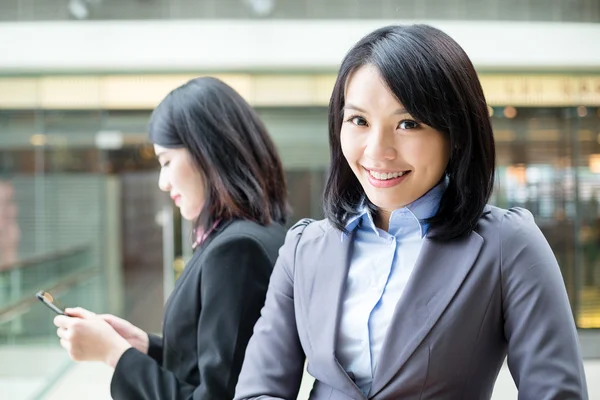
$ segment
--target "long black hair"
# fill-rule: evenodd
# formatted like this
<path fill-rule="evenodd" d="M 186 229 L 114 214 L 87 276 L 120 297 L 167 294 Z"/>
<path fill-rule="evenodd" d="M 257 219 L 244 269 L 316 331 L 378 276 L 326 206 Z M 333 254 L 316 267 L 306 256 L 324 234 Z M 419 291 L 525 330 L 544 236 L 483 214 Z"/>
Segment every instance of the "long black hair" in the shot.
<path fill-rule="evenodd" d="M 216 78 L 204 77 L 191 80 L 168 94 L 152 113 L 149 124 L 149 134 L 151 142 L 167 148 L 184 148 L 188 150 L 196 166 L 202 174 L 205 182 L 205 203 L 196 222 L 196 227 L 207 231 L 219 219 L 243 218 L 265 225 L 273 222 L 285 224 L 289 212 L 284 171 L 278 153 L 264 125 L 255 111 L 234 89 Z"/>
<path fill-rule="evenodd" d="M 450 158 L 446 171 L 448 185 L 441 200 L 437 214 L 428 221 L 431 228 L 430 238 L 447 240 L 468 234 L 474 229 L 493 190 L 495 163 L 495 148 L 492 129 L 486 101 L 475 69 L 465 52 L 453 39 L 438 29 L 425 25 L 389 26 L 378 29 L 364 37 L 348 52 L 341 65 L 329 105 L 329 134 L 331 158 L 330 171 L 324 196 L 325 214 L 334 226 L 344 232 L 347 219 L 357 212 L 357 208 L 366 194 L 342 154 L 340 137 L 345 101 L 344 94 L 348 77 L 359 68 L 365 65 L 374 65 L 391 92 L 415 119 L 447 135 L 451 147 Z"/>

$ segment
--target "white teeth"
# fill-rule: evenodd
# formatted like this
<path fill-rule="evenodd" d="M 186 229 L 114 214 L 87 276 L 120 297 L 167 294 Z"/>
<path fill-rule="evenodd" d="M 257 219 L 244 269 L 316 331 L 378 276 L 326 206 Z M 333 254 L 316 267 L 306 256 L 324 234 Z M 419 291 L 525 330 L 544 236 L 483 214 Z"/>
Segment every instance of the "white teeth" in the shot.
<path fill-rule="evenodd" d="M 387 180 L 399 177 L 404 175 L 407 172 L 399 172 L 381 173 L 373 171 L 369 171 L 370 175 L 379 180 Z"/>

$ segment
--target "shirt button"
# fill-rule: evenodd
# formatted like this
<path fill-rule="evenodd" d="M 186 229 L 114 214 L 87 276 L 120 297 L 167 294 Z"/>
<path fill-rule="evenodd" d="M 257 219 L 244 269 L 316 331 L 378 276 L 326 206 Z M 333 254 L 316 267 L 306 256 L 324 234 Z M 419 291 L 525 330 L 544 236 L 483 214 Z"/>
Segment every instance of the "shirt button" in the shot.
<path fill-rule="evenodd" d="M 390 237 L 388 240 L 388 241 L 390 244 L 394 244 L 395 240 L 394 237 Z"/>

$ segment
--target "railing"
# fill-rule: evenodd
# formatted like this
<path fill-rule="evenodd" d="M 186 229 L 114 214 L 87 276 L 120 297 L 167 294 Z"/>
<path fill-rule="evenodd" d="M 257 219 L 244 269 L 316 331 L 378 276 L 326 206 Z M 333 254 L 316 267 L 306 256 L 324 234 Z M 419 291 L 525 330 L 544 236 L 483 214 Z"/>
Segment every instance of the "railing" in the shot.
<path fill-rule="evenodd" d="M 12 320 L 25 313 L 38 301 L 34 296 L 38 290 L 50 291 L 58 297 L 64 292 L 81 282 L 88 280 L 98 273 L 91 259 L 91 248 L 87 246 L 80 246 L 74 248 L 9 264 L 0 265 L 0 327 L 5 323 Z"/>
<path fill-rule="evenodd" d="M 38 256 L 16 261 L 11 263 L 0 264 L 0 272 L 20 269 L 24 269 L 29 267 L 36 266 L 45 262 L 57 260 L 61 260 L 64 258 L 80 252 L 89 250 L 89 246 L 77 246 L 72 248 L 48 254 Z"/>
<path fill-rule="evenodd" d="M 70 249 L 9 264 L 0 265 L 0 360 L 0 387 L 2 387 L 2 399 L 5 394 L 12 399 L 42 399 L 55 382 L 63 375 L 72 363 L 65 352 L 60 348 L 52 320 L 55 315 L 35 298 L 35 294 L 39 289 L 51 292 L 60 303 L 70 305 L 79 305 L 96 310 L 102 289 L 102 280 L 91 246 L 78 246 Z"/>
<path fill-rule="evenodd" d="M 87 269 L 73 272 L 62 278 L 58 281 L 44 287 L 45 290 L 53 294 L 53 296 L 59 297 L 71 288 L 82 282 L 86 281 L 97 275 L 99 271 L 97 268 L 89 268 Z M 24 314 L 31 308 L 33 304 L 37 304 L 40 302 L 30 293 L 17 300 L 5 306 L 0 308 L 0 325 L 6 322 L 13 320 L 20 315 Z"/>

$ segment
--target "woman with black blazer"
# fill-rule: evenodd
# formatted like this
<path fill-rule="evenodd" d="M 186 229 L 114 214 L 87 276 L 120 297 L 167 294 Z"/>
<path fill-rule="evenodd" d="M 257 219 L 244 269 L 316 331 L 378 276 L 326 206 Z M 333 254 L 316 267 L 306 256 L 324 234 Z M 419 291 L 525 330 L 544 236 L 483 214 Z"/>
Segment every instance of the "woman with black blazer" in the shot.
<path fill-rule="evenodd" d="M 274 145 L 255 111 L 231 88 L 215 78 L 198 78 L 172 91 L 153 112 L 149 126 L 149 134 L 161 167 L 158 187 L 169 194 L 185 219 L 195 221 L 193 256 L 178 280 L 165 308 L 162 338 L 148 334 L 124 320 L 112 315 L 97 315 L 82 308 L 66 309 L 66 315 L 54 318 L 61 344 L 75 361 L 102 361 L 115 368 L 111 384 L 111 394 L 114 399 L 232 399 L 248 341 L 263 304 L 271 272 L 286 233 L 283 227 L 288 211 L 284 173 Z"/>

